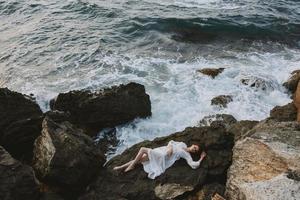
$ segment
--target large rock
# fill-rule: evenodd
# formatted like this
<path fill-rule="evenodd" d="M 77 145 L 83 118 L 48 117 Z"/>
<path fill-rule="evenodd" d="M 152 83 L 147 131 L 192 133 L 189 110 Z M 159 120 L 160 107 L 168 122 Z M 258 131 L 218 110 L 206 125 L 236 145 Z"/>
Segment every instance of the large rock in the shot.
<path fill-rule="evenodd" d="M 182 132 L 179 132 L 166 137 L 157 138 L 153 141 L 145 141 L 135 145 L 124 152 L 120 155 L 113 158 L 106 164 L 107 170 L 102 172 L 97 181 L 89 187 L 89 191 L 79 199 L 83 200 L 100 199 L 104 200 L 113 199 L 145 199 L 149 200 L 156 199 L 182 199 L 187 193 L 196 192 L 204 185 L 213 180 L 224 185 L 226 176 L 227 169 L 231 163 L 233 140 L 232 136 L 228 135 L 224 127 L 212 128 L 214 127 L 196 127 L 192 128 L 188 128 Z M 187 145 L 198 144 L 203 148 L 205 148 L 208 155 L 198 169 L 194 170 L 182 159 L 178 161 L 163 174 L 154 180 L 148 178 L 146 174 L 140 165 L 134 170 L 124 174 L 115 173 L 112 169 L 114 166 L 122 164 L 134 158 L 141 146 L 153 148 L 166 145 L 170 140 L 181 141 L 185 142 Z M 199 155 L 195 155 L 194 160 L 199 159 Z"/>
<path fill-rule="evenodd" d="M 297 88 L 298 83 L 300 79 L 300 70 L 296 70 L 291 73 L 291 77 L 284 83 L 283 82 L 283 86 L 287 88 L 292 94 L 295 93 L 295 92 Z"/>
<path fill-rule="evenodd" d="M 297 109 L 297 121 L 300 122 L 300 82 L 298 82 L 297 88 L 293 96 L 294 96 L 293 101 L 294 104 Z"/>
<path fill-rule="evenodd" d="M 35 200 L 39 199 L 39 190 L 37 181 L 36 181 L 34 173 L 31 167 L 23 164 L 11 157 L 11 156 L 4 148 L 0 146 L 0 200 Z"/>
<path fill-rule="evenodd" d="M 300 124 L 296 122 L 280 122 L 273 120 L 266 120 L 261 122 L 252 129 L 245 139 L 237 141 L 233 150 L 233 162 L 228 172 L 228 177 L 226 187 L 226 198 L 233 200 L 267 200 L 271 199 L 284 200 L 288 199 L 293 200 L 300 199 L 300 181 L 296 178 L 300 168 Z"/>
<path fill-rule="evenodd" d="M 211 77 L 214 78 L 224 71 L 225 68 L 202 68 L 204 69 L 196 70 L 199 72 L 203 74 Z"/>
<path fill-rule="evenodd" d="M 221 107 L 226 108 L 228 103 L 229 103 L 233 101 L 233 99 L 231 95 L 221 95 L 214 97 L 211 101 L 211 105 L 215 105 Z"/>
<path fill-rule="evenodd" d="M 279 121 L 296 121 L 297 117 L 297 109 L 294 104 L 295 103 L 290 103 L 283 106 L 277 106 L 273 108 L 270 112 L 270 118 Z"/>
<path fill-rule="evenodd" d="M 42 116 L 42 112 L 39 106 L 28 96 L 15 92 L 11 91 L 6 88 L 0 88 L 0 144 L 14 157 L 21 160 L 26 159 L 24 160 L 30 161 L 32 157 L 33 144 L 35 139 L 37 138 L 41 131 Z"/>
<path fill-rule="evenodd" d="M 39 178 L 45 183 L 51 186 L 62 188 L 63 192 L 70 196 L 80 193 L 85 187 L 89 183 L 95 178 L 105 161 L 105 157 L 96 147 L 92 139 L 88 136 L 80 129 L 78 129 L 68 122 L 55 123 L 48 117 L 46 117 L 43 122 L 42 134 L 35 140 L 34 157 L 33 166 Z"/>
<path fill-rule="evenodd" d="M 234 140 L 236 141 L 245 138 L 250 130 L 258 124 L 258 121 L 250 120 L 242 120 L 230 125 L 227 130 L 229 132 L 234 136 Z"/>
<path fill-rule="evenodd" d="M 136 83 L 128 83 L 130 84 L 117 86 L 107 89 L 92 92 L 87 90 L 79 91 L 73 91 L 66 93 L 62 93 L 57 96 L 57 98 L 51 101 L 51 109 L 68 112 L 72 115 L 70 119 L 72 123 L 77 124 L 87 129 L 92 130 L 93 133 L 107 127 L 113 127 L 120 124 L 128 122 L 138 117 L 144 118 L 151 115 L 151 104 L 149 96 L 145 92 L 144 86 Z"/>

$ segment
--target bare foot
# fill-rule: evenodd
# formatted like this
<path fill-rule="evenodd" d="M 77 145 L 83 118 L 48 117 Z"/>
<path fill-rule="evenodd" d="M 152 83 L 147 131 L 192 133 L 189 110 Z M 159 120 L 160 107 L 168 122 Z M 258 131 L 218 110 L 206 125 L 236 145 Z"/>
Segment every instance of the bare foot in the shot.
<path fill-rule="evenodd" d="M 122 169 L 122 167 L 121 166 L 117 166 L 112 169 L 115 171 Z"/>
<path fill-rule="evenodd" d="M 125 172 L 127 172 L 135 168 L 134 167 L 134 166 L 131 165 L 127 167 L 124 171 Z"/>

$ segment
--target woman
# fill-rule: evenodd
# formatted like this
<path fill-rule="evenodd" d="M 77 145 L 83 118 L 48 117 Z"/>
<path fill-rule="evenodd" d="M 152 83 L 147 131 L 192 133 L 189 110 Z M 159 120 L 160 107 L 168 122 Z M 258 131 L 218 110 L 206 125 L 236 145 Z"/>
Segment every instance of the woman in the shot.
<path fill-rule="evenodd" d="M 175 162 L 181 158 L 185 159 L 190 166 L 194 169 L 199 168 L 201 161 L 205 158 L 206 154 L 204 151 L 202 152 L 199 160 L 194 162 L 191 156 L 191 153 L 195 153 L 199 152 L 199 145 L 191 145 L 189 148 L 184 142 L 178 142 L 171 140 L 168 145 L 152 149 L 150 148 L 141 147 L 139 151 L 134 160 L 132 160 L 120 166 L 114 167 L 114 170 L 120 170 L 125 169 L 124 172 L 128 172 L 134 168 L 136 164 L 141 163 L 143 164 L 144 171 L 148 173 L 149 178 L 153 179 L 161 174 L 168 168 L 172 166 Z"/>

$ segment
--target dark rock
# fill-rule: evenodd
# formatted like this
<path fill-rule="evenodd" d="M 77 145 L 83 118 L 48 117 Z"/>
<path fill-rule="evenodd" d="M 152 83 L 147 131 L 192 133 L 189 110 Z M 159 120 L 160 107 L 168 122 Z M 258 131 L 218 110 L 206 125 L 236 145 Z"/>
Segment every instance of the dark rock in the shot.
<path fill-rule="evenodd" d="M 227 131 L 231 133 L 234 137 L 235 142 L 236 141 L 242 139 L 247 136 L 247 132 L 251 130 L 254 126 L 258 124 L 258 121 L 244 120 L 243 120 L 235 123 L 228 127 Z"/>
<path fill-rule="evenodd" d="M 167 193 L 169 199 L 173 198 L 175 199 L 179 196 L 184 195 L 188 192 L 198 191 L 202 186 L 210 181 L 214 180 L 219 183 L 224 185 L 226 180 L 226 172 L 231 163 L 233 140 L 232 136 L 227 134 L 225 128 L 202 127 L 186 128 L 183 132 L 179 132 L 166 137 L 157 138 L 153 141 L 145 141 L 135 145 L 124 152 L 120 155 L 113 158 L 106 164 L 107 170 L 102 172 L 98 179 L 94 184 L 90 185 L 88 192 L 79 199 L 81 200 L 100 199 L 104 200 L 111 199 L 145 199 L 149 200 L 161 198 L 165 199 Z M 146 173 L 143 171 L 142 166 L 138 166 L 134 170 L 124 174 L 118 174 L 111 169 L 115 166 L 122 164 L 134 158 L 140 147 L 146 147 L 153 148 L 166 145 L 170 140 L 181 141 L 185 142 L 187 145 L 198 144 L 207 151 L 207 156 L 199 168 L 194 170 L 190 168 L 184 160 L 179 160 L 163 174 L 154 180 L 148 178 Z M 199 159 L 199 155 L 195 155 L 194 160 Z"/>
<path fill-rule="evenodd" d="M 39 190 L 37 181 L 36 181 L 34 173 L 31 167 L 23 164 L 11 157 L 11 156 L 4 148 L 0 146 L 0 200 L 35 200 L 39 199 Z"/>
<path fill-rule="evenodd" d="M 106 153 L 116 147 L 119 143 L 119 141 L 116 134 L 116 129 L 114 128 L 110 129 L 103 129 L 105 130 L 101 131 L 101 135 L 98 135 L 97 142 L 97 146 L 100 150 L 102 152 Z"/>
<path fill-rule="evenodd" d="M 300 171 L 296 171 L 292 170 L 289 169 L 287 173 L 287 177 L 290 179 L 300 182 Z"/>
<path fill-rule="evenodd" d="M 48 185 L 62 188 L 63 193 L 68 196 L 72 196 L 81 192 L 95 177 L 101 168 L 105 161 L 105 157 L 96 147 L 92 139 L 88 136 L 80 129 L 78 129 L 68 122 L 63 122 L 59 124 L 46 117 L 43 122 L 42 134 L 37 138 L 35 142 L 33 166 L 39 178 Z"/>
<path fill-rule="evenodd" d="M 272 82 L 259 77 L 247 77 L 242 79 L 241 78 L 240 82 L 245 85 L 250 86 L 250 87 L 262 90 L 275 90 L 273 89 L 277 87 L 278 86 L 274 84 L 276 83 L 272 83 Z"/>
<path fill-rule="evenodd" d="M 111 127 L 124 123 L 126 123 L 138 117 L 147 117 L 151 115 L 151 104 L 149 96 L 145 92 L 144 86 L 136 83 L 128 83 L 130 84 L 117 86 L 108 89 L 100 90 L 95 92 L 87 91 L 74 91 L 59 94 L 56 99 L 51 101 L 51 109 L 67 112 L 71 113 L 71 122 L 80 126 L 86 129 L 91 130 L 95 133 L 104 128 Z"/>
<path fill-rule="evenodd" d="M 191 195 L 188 199 L 189 200 L 211 200 L 216 193 L 221 194 L 219 195 L 224 195 L 225 190 L 225 186 L 219 183 L 213 183 L 205 185 L 195 194 Z"/>
<path fill-rule="evenodd" d="M 226 129 L 232 125 L 233 124 L 237 122 L 237 121 L 232 115 L 226 114 L 215 114 L 217 115 L 212 115 L 206 116 L 197 124 L 200 126 L 211 126 L 216 128 L 219 127 L 225 127 Z"/>
<path fill-rule="evenodd" d="M 41 129 L 42 116 L 42 112 L 39 106 L 28 96 L 15 92 L 11 91 L 6 88 L 0 88 L 0 144 L 14 157 L 21 160 L 31 161 L 34 140 L 40 135 Z"/>
<path fill-rule="evenodd" d="M 232 96 L 228 95 L 220 95 L 216 97 L 214 97 L 211 101 L 211 105 L 215 105 L 225 108 L 227 107 L 227 104 L 233 101 Z"/>
<path fill-rule="evenodd" d="M 283 82 L 283 86 L 287 88 L 292 94 L 295 93 L 298 83 L 300 79 L 300 70 L 296 70 L 291 73 L 291 77 L 284 83 Z"/>
<path fill-rule="evenodd" d="M 44 115 L 44 116 L 49 118 L 53 121 L 57 123 L 65 122 L 66 121 L 70 121 L 71 116 L 69 112 L 65 112 L 56 110 L 52 111 L 47 111 Z"/>
<path fill-rule="evenodd" d="M 290 103 L 283 106 L 277 106 L 273 108 L 270 112 L 270 118 L 279 121 L 296 121 L 297 117 L 297 109 L 294 104 L 295 103 Z"/>
<path fill-rule="evenodd" d="M 223 72 L 225 68 L 202 68 L 204 69 L 196 70 L 199 72 L 205 75 L 212 76 L 210 77 L 214 78 L 218 75 Z"/>

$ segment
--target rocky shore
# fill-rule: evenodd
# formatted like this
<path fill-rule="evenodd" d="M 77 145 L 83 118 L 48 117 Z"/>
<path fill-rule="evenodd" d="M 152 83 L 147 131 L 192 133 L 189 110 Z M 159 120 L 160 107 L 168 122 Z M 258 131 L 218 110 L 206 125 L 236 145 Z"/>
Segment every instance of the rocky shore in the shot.
<path fill-rule="evenodd" d="M 95 91 L 84 90 L 80 91 L 72 91 L 60 94 L 50 102 L 51 110 L 44 114 L 32 97 L 11 91 L 6 88 L 0 88 L 0 199 L 9 200 L 55 200 L 59 199 L 72 200 L 114 200 L 118 199 L 129 200 L 183 199 L 190 200 L 230 199 L 235 200 L 300 199 L 300 124 L 297 120 L 300 90 L 299 82 L 300 76 L 299 72 L 293 72 L 292 77 L 283 85 L 292 93 L 293 102 L 283 106 L 276 106 L 270 113 L 270 117 L 261 121 L 237 120 L 231 115 L 221 114 L 203 118 L 196 127 L 188 127 L 183 131 L 136 144 L 107 162 L 105 155 L 107 149 L 105 145 L 116 143 L 112 132 L 108 132 L 106 137 L 97 144 L 92 136 L 105 128 L 113 128 L 118 125 L 130 122 L 136 118 L 145 118 L 151 116 L 151 105 L 150 98 L 143 85 L 131 83 Z M 114 171 L 112 168 L 133 158 L 141 146 L 152 148 L 165 145 L 171 140 L 182 141 L 188 145 L 196 143 L 207 152 L 207 156 L 198 169 L 194 170 L 187 165 L 184 160 L 179 160 L 163 174 L 154 180 L 149 179 L 141 166 L 126 174 Z M 212 100 L 212 105 L 218 105 L 222 108 L 235 99 L 229 96 L 221 95 Z M 240 82 L 255 89 L 260 88 L 264 90 L 268 85 L 259 80 L 251 82 L 249 78 Z M 206 69 L 199 72 L 215 77 L 225 69 L 212 70 Z"/>

